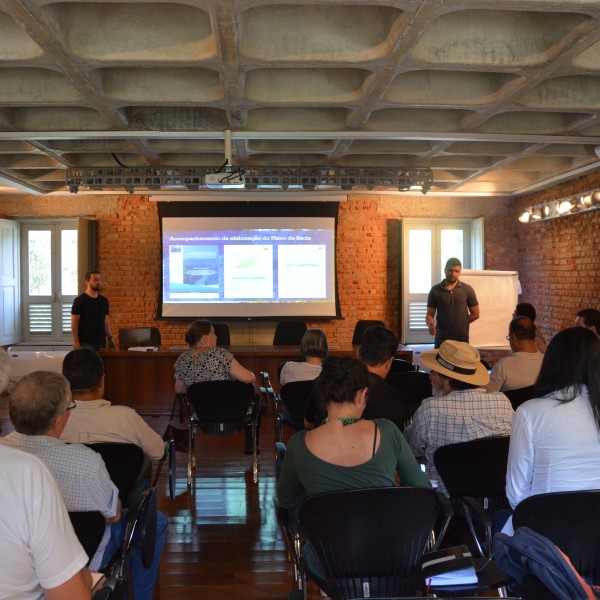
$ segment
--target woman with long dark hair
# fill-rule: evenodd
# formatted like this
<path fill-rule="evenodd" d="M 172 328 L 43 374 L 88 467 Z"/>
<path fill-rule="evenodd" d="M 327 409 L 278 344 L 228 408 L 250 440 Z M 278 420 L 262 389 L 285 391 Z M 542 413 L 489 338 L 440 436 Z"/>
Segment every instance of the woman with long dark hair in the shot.
<path fill-rule="evenodd" d="M 555 335 L 548 345 L 536 384 L 537 398 L 527 401 L 517 409 L 512 428 L 506 482 L 507 496 L 513 508 L 528 496 L 544 493 L 593 489 L 600 489 L 600 339 L 591 331 L 584 328 L 575 327 L 566 329 Z"/>

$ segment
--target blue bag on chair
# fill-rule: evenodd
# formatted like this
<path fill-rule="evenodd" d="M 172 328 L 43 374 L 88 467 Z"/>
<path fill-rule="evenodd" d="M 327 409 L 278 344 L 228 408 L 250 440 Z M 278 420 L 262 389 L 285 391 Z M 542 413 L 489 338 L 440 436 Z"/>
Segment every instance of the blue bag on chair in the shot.
<path fill-rule="evenodd" d="M 516 579 L 520 584 L 527 583 L 528 577 L 536 579 L 558 600 L 593 600 L 600 597 L 600 591 L 596 586 L 592 587 L 586 583 L 572 565 L 567 556 L 563 554 L 557 546 L 545 537 L 526 527 L 519 527 L 512 537 L 501 533 L 495 534 L 493 541 L 494 557 L 501 569 Z"/>

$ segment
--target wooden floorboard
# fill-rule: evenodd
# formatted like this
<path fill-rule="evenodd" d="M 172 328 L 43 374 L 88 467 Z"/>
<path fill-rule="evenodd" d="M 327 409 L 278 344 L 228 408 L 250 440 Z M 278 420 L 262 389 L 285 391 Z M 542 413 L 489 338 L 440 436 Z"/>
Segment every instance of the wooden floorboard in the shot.
<path fill-rule="evenodd" d="M 159 482 L 159 507 L 169 518 L 169 532 L 161 563 L 155 598 L 159 600 L 209 599 L 213 600 L 284 599 L 293 584 L 292 568 L 287 561 L 285 546 L 273 511 L 273 500 L 275 489 L 273 443 L 273 416 L 267 415 L 263 420 L 261 435 L 261 453 L 259 457 L 259 481 L 255 485 L 252 480 L 252 457 L 243 454 L 243 436 L 213 437 L 198 433 L 196 452 L 197 465 L 192 486 L 188 488 L 186 481 L 186 454 L 177 453 L 177 480 L 175 501 L 168 498 L 168 483 L 166 473 L 161 474 Z M 165 418 L 151 418 L 147 421 L 158 431 L 163 431 L 167 423 Z M 309 599 L 315 600 L 321 597 L 317 588 L 309 584 Z"/>
<path fill-rule="evenodd" d="M 292 568 L 287 561 L 285 547 L 273 510 L 273 498 L 275 489 L 274 468 L 274 432 L 272 414 L 263 418 L 258 485 L 252 482 L 252 457 L 243 454 L 243 434 L 227 437 L 210 437 L 198 432 L 196 452 L 197 466 L 192 486 L 188 488 L 186 478 L 186 454 L 177 453 L 176 497 L 172 501 L 168 495 L 168 477 L 165 469 L 159 480 L 159 509 L 168 516 L 169 530 L 161 561 L 158 580 L 154 596 L 155 600 L 255 600 L 285 599 L 293 584 Z M 0 397 L 0 418 L 3 436 L 12 430 L 8 415 L 6 394 Z M 162 435 L 168 423 L 167 417 L 147 417 L 147 422 Z M 309 583 L 309 600 L 321 599 L 317 587 Z"/>

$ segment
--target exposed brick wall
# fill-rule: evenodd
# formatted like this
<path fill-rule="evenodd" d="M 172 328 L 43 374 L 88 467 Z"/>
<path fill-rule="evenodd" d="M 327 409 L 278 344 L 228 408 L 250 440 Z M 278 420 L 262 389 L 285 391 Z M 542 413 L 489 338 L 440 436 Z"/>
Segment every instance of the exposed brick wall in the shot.
<path fill-rule="evenodd" d="M 519 242 L 518 265 L 523 292 L 521 299 L 534 305 L 538 315 L 536 321 L 547 341 L 557 332 L 572 325 L 578 309 L 590 307 L 600 308 L 600 276 L 598 267 L 600 238 L 600 211 L 595 210 L 574 215 L 524 224 L 517 222 L 517 230 Z M 600 187 L 600 174 L 586 176 L 563 184 L 550 191 L 541 192 L 522 198 L 513 205 L 511 219 L 515 221 L 525 208 L 549 200 L 563 198 Z"/>
<path fill-rule="evenodd" d="M 547 339 L 561 329 L 571 325 L 578 309 L 589 306 L 600 307 L 600 276 L 598 272 L 600 213 L 595 211 L 531 224 L 520 224 L 517 219 L 524 207 L 600 187 L 600 175 L 590 175 L 514 201 L 497 198 L 452 198 L 428 196 L 401 197 L 384 195 L 356 197 L 340 205 L 338 245 L 338 268 L 340 302 L 344 320 L 309 324 L 325 328 L 332 345 L 347 345 L 350 341 L 355 321 L 360 318 L 381 319 L 397 330 L 399 264 L 397 251 L 399 240 L 396 224 L 399 218 L 470 218 L 485 217 L 485 248 L 487 269 L 518 270 L 523 291 L 520 300 L 531 302 L 538 310 L 538 323 Z M 186 323 L 174 321 L 155 321 L 160 280 L 160 243 L 156 204 L 143 197 L 122 195 L 61 197 L 0 196 L 0 216 L 49 218 L 85 216 L 95 218 L 99 221 L 98 265 L 107 283 L 106 294 L 110 298 L 113 325 L 116 331 L 119 327 L 157 325 L 166 345 L 181 344 Z"/>

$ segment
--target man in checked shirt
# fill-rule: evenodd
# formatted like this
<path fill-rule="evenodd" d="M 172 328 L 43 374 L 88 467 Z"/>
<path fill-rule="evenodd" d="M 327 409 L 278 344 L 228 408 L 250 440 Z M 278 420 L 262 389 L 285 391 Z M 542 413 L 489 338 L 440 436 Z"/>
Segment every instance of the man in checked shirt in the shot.
<path fill-rule="evenodd" d="M 404 434 L 415 456 L 425 461 L 427 475 L 432 483 L 438 483 L 440 491 L 447 492 L 435 469 L 433 458 L 436 449 L 441 446 L 489 437 L 510 435 L 514 412 L 508 399 L 502 392 L 488 392 L 482 387 L 488 384 L 490 378 L 486 368 L 481 364 L 478 350 L 466 342 L 447 340 L 437 349 L 421 354 L 421 363 L 430 369 L 433 396 L 424 400 L 413 416 L 412 424 L 404 430 Z"/>

